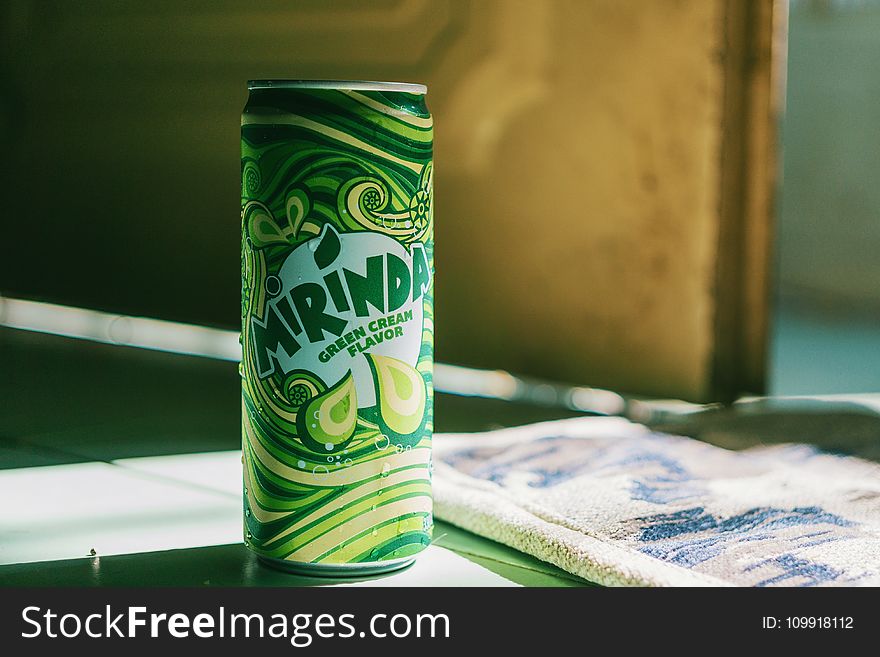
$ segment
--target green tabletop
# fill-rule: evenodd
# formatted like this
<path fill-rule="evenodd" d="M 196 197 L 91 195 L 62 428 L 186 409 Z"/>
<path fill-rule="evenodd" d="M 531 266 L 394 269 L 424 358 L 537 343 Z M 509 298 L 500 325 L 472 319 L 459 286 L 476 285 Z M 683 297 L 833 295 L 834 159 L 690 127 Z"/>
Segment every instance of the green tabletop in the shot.
<path fill-rule="evenodd" d="M 0 383 L 5 408 L 0 419 L 0 488 L 8 506 L 0 521 L 0 586 L 92 585 L 289 586 L 340 584 L 424 586 L 467 585 L 583 586 L 587 583 L 537 559 L 442 522 L 436 522 L 434 543 L 412 568 L 386 577 L 345 581 L 294 576 L 262 567 L 239 543 L 237 453 L 239 445 L 239 384 L 236 363 L 75 340 L 10 329 L 0 329 L 0 361 L 5 371 Z M 495 400 L 440 394 L 436 397 L 436 431 L 474 431 L 562 417 L 567 411 Z"/>

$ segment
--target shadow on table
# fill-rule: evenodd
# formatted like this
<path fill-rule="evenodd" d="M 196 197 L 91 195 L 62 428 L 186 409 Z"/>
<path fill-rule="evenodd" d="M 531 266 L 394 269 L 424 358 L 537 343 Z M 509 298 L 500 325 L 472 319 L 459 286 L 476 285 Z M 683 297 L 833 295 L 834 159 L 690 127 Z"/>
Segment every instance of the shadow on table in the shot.
<path fill-rule="evenodd" d="M 300 587 L 362 582 L 386 577 L 391 574 L 363 578 L 343 578 L 309 577 L 281 572 L 261 565 L 253 554 L 240 544 L 233 544 L 156 552 L 73 559 L 49 562 L 14 564 L 0 567 L 0 586 L 48 587 L 53 586 L 169 587 L 230 586 L 279 586 Z"/>
<path fill-rule="evenodd" d="M 786 443 L 805 443 L 827 452 L 855 456 L 880 462 L 880 413 L 870 407 L 856 402 L 782 398 L 740 402 L 729 407 L 712 409 L 653 424 L 651 428 L 659 431 L 688 436 L 728 449 L 738 450 L 756 446 Z"/>
<path fill-rule="evenodd" d="M 407 574 L 409 567 L 390 573 L 367 577 L 335 578 L 297 575 L 276 570 L 261 564 L 241 543 L 155 552 L 91 557 L 4 565 L 0 566 L 0 587 L 78 587 L 99 586 L 122 587 L 194 587 L 209 586 L 228 587 L 251 586 L 274 587 L 304 587 L 375 582 Z M 585 586 L 589 583 L 546 563 L 508 547 L 473 535 L 446 523 L 438 522 L 435 545 L 451 550 L 460 556 L 506 579 L 524 586 L 569 587 Z M 403 581 L 388 581 L 389 585 L 405 585 Z M 409 585 L 419 585 L 411 578 L 406 578 Z"/>

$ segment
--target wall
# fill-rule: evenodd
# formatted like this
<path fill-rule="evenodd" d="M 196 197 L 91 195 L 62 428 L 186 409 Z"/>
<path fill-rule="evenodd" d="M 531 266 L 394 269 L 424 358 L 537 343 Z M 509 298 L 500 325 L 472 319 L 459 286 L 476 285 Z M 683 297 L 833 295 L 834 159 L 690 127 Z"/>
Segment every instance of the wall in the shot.
<path fill-rule="evenodd" d="M 740 308 L 716 286 L 725 145 L 742 137 L 724 134 L 732 67 L 728 13 L 731 5 L 721 0 L 601 0 L 483 1 L 421 0 L 260 2 L 17 2 L 4 4 L 1 134 L 7 156 L 5 240 L 0 276 L 2 293 L 153 316 L 234 327 L 238 309 L 238 118 L 248 78 L 289 77 L 396 79 L 426 82 L 436 122 L 437 356 L 443 360 L 661 395 L 706 398 L 712 391 L 719 308 Z M 750 348 L 756 364 L 748 386 L 761 388 L 761 328 Z M 756 260 L 757 306 L 747 316 L 761 316 L 762 267 Z M 743 361 L 745 347 L 727 345 L 727 361 Z M 727 222 L 738 231 L 741 209 L 733 209 Z M 729 389 L 746 385 L 741 378 L 725 385 Z"/>
<path fill-rule="evenodd" d="M 870 314 L 876 324 L 880 305 L 880 186 L 876 183 L 880 165 L 880 55 L 880 3 L 855 1 L 809 2 L 799 1 L 792 3 L 789 56 L 788 92 L 784 135 L 784 186 L 780 216 L 779 294 L 805 307 L 828 307 L 835 312 L 847 312 L 851 307 Z"/>

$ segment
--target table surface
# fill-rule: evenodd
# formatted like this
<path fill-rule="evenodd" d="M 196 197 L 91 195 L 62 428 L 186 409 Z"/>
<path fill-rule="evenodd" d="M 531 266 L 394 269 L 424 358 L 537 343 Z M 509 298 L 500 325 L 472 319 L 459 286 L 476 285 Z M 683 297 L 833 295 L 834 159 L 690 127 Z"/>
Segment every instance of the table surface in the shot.
<path fill-rule="evenodd" d="M 346 581 L 296 576 L 261 567 L 240 543 L 239 452 L 239 383 L 236 363 L 82 341 L 4 328 L 0 330 L 0 361 L 3 365 L 0 393 L 5 405 L 0 418 L 0 494 L 9 504 L 0 518 L 0 586 L 146 586 L 180 585 L 241 586 L 371 585 L 376 586 L 582 586 L 590 584 L 528 555 L 439 521 L 435 525 L 435 541 L 410 568 L 386 576 Z M 435 401 L 437 432 L 482 430 L 569 416 L 567 411 L 487 399 L 438 394 Z"/>

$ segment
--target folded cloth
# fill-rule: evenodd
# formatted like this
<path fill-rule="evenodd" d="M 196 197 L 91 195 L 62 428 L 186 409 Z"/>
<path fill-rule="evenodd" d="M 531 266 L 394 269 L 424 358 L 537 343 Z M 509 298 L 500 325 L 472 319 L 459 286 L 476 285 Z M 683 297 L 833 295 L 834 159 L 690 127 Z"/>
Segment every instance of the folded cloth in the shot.
<path fill-rule="evenodd" d="M 717 586 L 726 585 L 755 586 L 880 585 L 880 466 L 859 459 L 826 454 L 806 445 L 786 445 L 731 451 L 684 437 L 658 433 L 620 418 L 578 418 L 477 434 L 438 434 L 434 444 L 434 488 L 436 517 L 534 556 L 588 580 L 605 585 Z"/>

